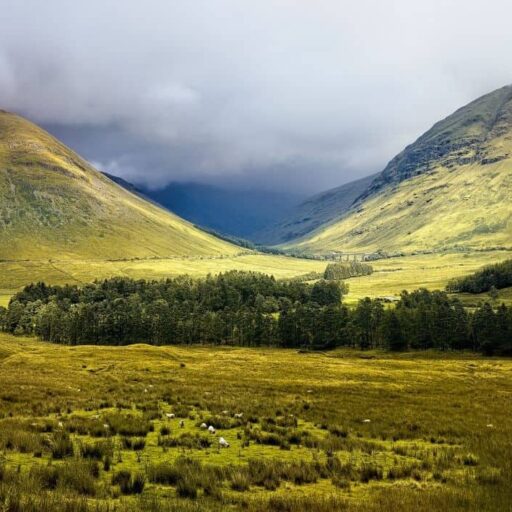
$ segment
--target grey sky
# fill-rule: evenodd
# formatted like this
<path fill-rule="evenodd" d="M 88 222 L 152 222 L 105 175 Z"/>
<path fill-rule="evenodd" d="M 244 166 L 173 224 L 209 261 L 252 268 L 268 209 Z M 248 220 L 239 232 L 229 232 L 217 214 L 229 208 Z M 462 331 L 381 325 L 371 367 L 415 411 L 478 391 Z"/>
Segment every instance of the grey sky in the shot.
<path fill-rule="evenodd" d="M 0 34 L 0 108 L 16 111 L 45 126 L 100 167 L 131 180 L 156 186 L 178 180 L 194 180 L 252 186 L 290 188 L 315 192 L 382 169 L 391 157 L 442 117 L 476 97 L 512 81 L 512 30 L 512 3 L 504 0 L 418 0 L 152 0 L 138 1 L 0 0 L 2 19 Z"/>

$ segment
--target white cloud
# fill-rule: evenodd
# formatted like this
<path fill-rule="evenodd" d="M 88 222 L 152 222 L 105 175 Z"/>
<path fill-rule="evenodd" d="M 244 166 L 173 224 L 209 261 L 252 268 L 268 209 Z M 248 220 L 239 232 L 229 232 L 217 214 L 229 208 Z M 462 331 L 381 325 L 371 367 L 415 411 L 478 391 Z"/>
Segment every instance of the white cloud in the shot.
<path fill-rule="evenodd" d="M 90 159 L 117 163 L 120 175 L 157 184 L 176 179 L 239 180 L 267 185 L 291 182 L 291 186 L 317 189 L 336 185 L 362 174 L 380 170 L 388 159 L 437 120 L 477 96 L 512 81 L 510 25 L 512 5 L 506 0 L 434 0 L 427 2 L 361 0 L 357 2 L 337 0 L 153 0 L 139 1 L 91 0 L 84 2 L 23 0 L 3 9 L 0 36 L 0 108 L 15 110 L 53 127 Z M 71 137 L 69 127 L 89 127 L 88 137 Z M 110 147 L 93 133 L 104 135 L 109 129 L 118 142 Z"/>

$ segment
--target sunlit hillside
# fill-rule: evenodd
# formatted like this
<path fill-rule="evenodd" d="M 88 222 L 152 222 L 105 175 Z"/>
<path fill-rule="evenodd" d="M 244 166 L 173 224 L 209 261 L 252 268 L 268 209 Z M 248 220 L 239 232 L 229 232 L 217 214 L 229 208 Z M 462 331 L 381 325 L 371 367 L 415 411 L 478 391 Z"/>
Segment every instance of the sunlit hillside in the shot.
<path fill-rule="evenodd" d="M 98 172 L 79 156 L 43 130 L 19 116 L 1 111 L 0 116 L 0 259 L 9 260 L 82 258 L 107 259 L 205 255 L 231 255 L 241 252 L 239 248 L 203 232 L 180 218 L 123 189 Z"/>
<path fill-rule="evenodd" d="M 510 205 L 512 198 L 512 87 L 505 87 L 481 98 L 456 112 L 436 125 L 391 161 L 386 168 L 372 183 L 348 211 L 341 211 L 338 219 L 292 242 L 286 243 L 285 247 L 311 252 L 346 251 L 387 252 L 456 249 L 476 250 L 512 246 L 512 225 Z"/>

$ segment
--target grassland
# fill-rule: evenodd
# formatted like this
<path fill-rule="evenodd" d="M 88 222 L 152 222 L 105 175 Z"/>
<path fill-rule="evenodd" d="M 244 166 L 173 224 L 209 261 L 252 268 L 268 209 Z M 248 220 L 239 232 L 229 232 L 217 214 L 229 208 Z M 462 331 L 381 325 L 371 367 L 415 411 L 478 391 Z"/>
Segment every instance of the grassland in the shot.
<path fill-rule="evenodd" d="M 44 499 L 33 511 L 62 510 L 67 499 L 68 510 L 86 510 L 86 505 L 116 505 L 119 510 L 211 510 L 297 511 L 301 510 L 392 511 L 504 511 L 511 510 L 512 432 L 510 401 L 512 394 L 512 361 L 466 355 L 361 353 L 344 351 L 322 354 L 303 354 L 288 350 L 195 347 L 71 347 L 51 345 L 29 339 L 0 335 L 0 503 L 5 507 L 8 490 L 12 505 L 16 499 Z M 143 495 L 125 495 L 126 488 L 112 484 L 112 477 L 124 470 L 145 480 Z M 204 421 L 217 427 L 216 435 L 208 434 L 198 426 Z M 220 435 L 231 444 L 226 450 L 216 447 Z M 84 475 L 80 485 L 69 474 Z M 55 485 L 48 488 L 48 471 Z M 188 440 L 205 439 L 200 446 Z M 16 492 L 8 485 L 14 481 Z"/>
<path fill-rule="evenodd" d="M 283 248 L 319 253 L 331 251 L 358 251 L 373 252 L 378 250 L 410 252 L 434 249 L 512 247 L 512 220 L 509 205 L 512 198 L 511 144 L 512 118 L 512 87 L 508 86 L 493 92 L 469 104 L 438 123 L 394 158 L 354 205 L 339 211 L 337 218 L 298 239 L 285 242 Z"/>
<path fill-rule="evenodd" d="M 470 274 L 484 265 L 509 259 L 512 253 L 508 251 L 491 251 L 487 252 L 426 254 L 421 255 L 383 259 L 371 263 L 374 268 L 374 273 L 368 276 L 353 278 L 347 281 L 350 288 L 350 292 L 346 299 L 350 303 L 367 296 L 371 297 L 396 296 L 403 290 L 413 290 L 423 287 L 431 290 L 438 289 L 444 289 L 448 281 L 452 278 Z M 479 297 L 460 294 L 466 301 L 475 303 L 479 300 L 488 298 L 485 294 Z M 509 296 L 504 289 L 498 296 L 508 302 Z"/>
<path fill-rule="evenodd" d="M 134 258 L 215 255 L 233 255 L 240 252 L 240 248 L 210 235 L 168 211 L 124 189 L 93 168 L 90 164 L 39 127 L 16 115 L 0 111 L 0 259 L 29 259 Z"/>
<path fill-rule="evenodd" d="M 241 255 L 211 257 L 167 258 L 138 259 L 110 261 L 100 260 L 58 260 L 16 261 L 0 262 L 0 300 L 4 300 L 29 282 L 43 281 L 54 284 L 79 284 L 114 276 L 125 276 L 139 279 L 161 279 L 183 274 L 195 276 L 204 276 L 234 269 L 260 272 L 273 275 L 277 278 L 291 278 L 310 272 L 320 272 L 325 268 L 326 262 L 252 253 Z"/>
<path fill-rule="evenodd" d="M 394 187 L 388 188 L 365 201 L 361 207 L 346 214 L 342 219 L 308 234 L 304 239 L 286 244 L 282 247 L 320 253 L 335 250 L 349 250 L 371 252 L 380 250 L 413 252 L 411 251 L 464 247 L 481 248 L 501 246 L 511 247 L 512 241 L 512 229 L 508 205 L 512 198 L 512 176 L 509 160 L 503 160 L 491 165 L 468 164 L 452 169 L 445 167 L 434 168 L 431 172 L 407 180 Z"/>
<path fill-rule="evenodd" d="M 237 256 L 142 259 L 112 261 L 96 260 L 8 261 L 0 262 L 0 305 L 6 305 L 11 295 L 30 282 L 43 281 L 53 284 L 79 284 L 119 275 L 133 278 L 158 279 L 184 274 L 198 277 L 234 269 L 260 272 L 273 275 L 278 279 L 292 278 L 312 272 L 323 272 L 327 263 L 323 261 L 259 254 L 241 254 Z M 402 290 L 412 290 L 424 287 L 431 289 L 443 289 L 451 278 L 466 275 L 485 265 L 511 258 L 512 251 L 489 251 L 485 252 L 432 254 L 384 259 L 372 262 L 375 272 L 371 275 L 347 280 L 350 291 L 344 301 L 352 304 L 365 297 L 379 297 L 398 296 Z M 461 298 L 470 306 L 489 297 L 460 294 Z M 508 290 L 501 290 L 498 297 L 508 303 L 512 298 Z"/>

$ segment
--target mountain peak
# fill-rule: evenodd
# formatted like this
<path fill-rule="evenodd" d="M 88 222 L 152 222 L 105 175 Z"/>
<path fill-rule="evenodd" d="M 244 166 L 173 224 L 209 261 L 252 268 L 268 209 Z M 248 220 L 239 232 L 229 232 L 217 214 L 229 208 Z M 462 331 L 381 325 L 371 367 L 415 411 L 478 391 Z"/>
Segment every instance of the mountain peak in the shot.
<path fill-rule="evenodd" d="M 384 187 L 430 171 L 438 165 L 449 168 L 459 165 L 479 162 L 484 164 L 498 161 L 507 157 L 511 143 L 498 146 L 491 143 L 494 139 L 505 136 L 512 131 L 512 85 L 506 85 L 471 102 L 435 124 L 415 141 L 390 161 L 384 170 L 380 173 L 360 199 L 364 199 Z"/>

